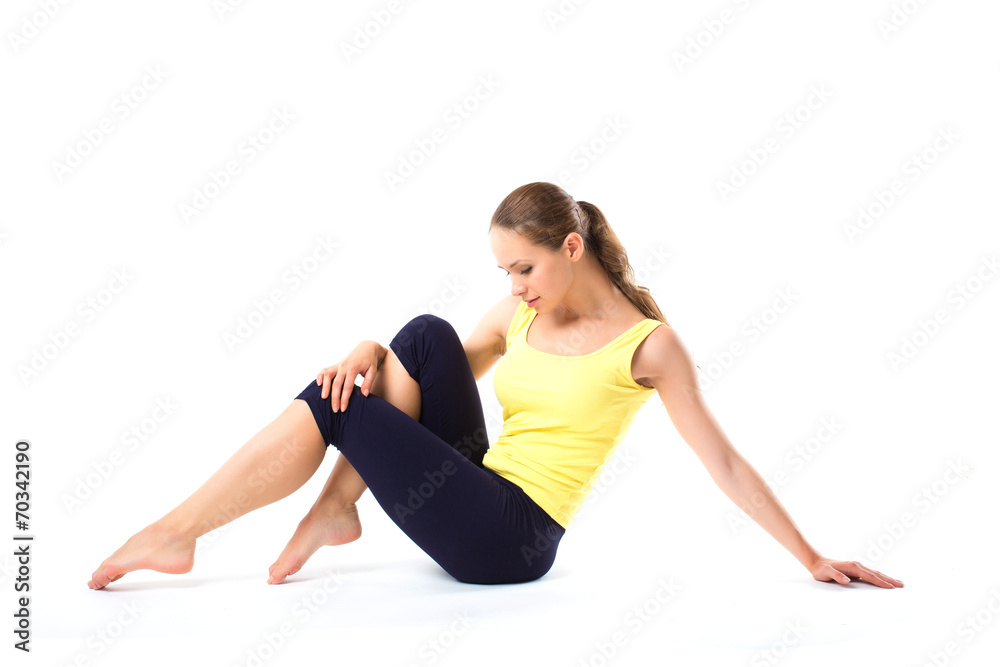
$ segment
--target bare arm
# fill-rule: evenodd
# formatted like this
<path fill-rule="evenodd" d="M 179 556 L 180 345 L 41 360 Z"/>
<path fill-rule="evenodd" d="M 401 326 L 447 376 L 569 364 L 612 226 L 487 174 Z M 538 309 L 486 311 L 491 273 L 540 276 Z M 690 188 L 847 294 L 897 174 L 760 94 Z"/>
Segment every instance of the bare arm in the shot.
<path fill-rule="evenodd" d="M 506 351 L 506 333 L 520 298 L 514 297 L 505 297 L 495 304 L 483 317 L 468 338 L 462 343 L 475 379 L 480 380 L 494 365 Z"/>
<path fill-rule="evenodd" d="M 685 346 L 672 327 L 659 327 L 644 341 L 639 375 L 647 377 L 658 393 L 677 431 L 693 450 L 719 488 L 757 523 L 791 553 L 818 580 L 848 583 L 852 575 L 885 588 L 903 586 L 901 582 L 853 561 L 837 561 L 823 557 L 804 537 L 776 496 L 753 466 L 736 450 L 706 405 L 698 383 L 694 364 Z"/>

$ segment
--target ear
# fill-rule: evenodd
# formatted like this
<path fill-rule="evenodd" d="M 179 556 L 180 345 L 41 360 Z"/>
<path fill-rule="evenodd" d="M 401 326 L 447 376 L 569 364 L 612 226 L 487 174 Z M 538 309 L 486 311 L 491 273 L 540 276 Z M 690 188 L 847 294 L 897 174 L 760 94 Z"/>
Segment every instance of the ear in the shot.
<path fill-rule="evenodd" d="M 570 232 L 564 240 L 563 246 L 563 250 L 568 253 L 570 261 L 578 261 L 583 257 L 584 251 L 584 241 L 578 232 Z"/>

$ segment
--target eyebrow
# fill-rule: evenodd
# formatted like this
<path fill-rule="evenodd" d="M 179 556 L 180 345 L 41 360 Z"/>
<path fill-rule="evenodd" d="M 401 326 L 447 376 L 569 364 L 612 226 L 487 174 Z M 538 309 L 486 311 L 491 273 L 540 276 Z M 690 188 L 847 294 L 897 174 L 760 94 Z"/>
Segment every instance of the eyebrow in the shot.
<path fill-rule="evenodd" d="M 508 268 L 512 268 L 518 264 L 519 263 L 527 260 L 522 259 L 518 259 L 511 263 Z M 497 264 L 498 268 L 504 269 L 505 268 Z"/>

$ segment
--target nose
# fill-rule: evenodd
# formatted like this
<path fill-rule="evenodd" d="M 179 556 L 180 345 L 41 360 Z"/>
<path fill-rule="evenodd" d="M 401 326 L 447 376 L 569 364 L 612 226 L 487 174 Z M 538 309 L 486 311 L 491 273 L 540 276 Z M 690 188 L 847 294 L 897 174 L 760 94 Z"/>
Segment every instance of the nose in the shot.
<path fill-rule="evenodd" d="M 515 296 L 521 296 L 525 291 L 522 285 L 518 284 L 516 281 L 512 281 L 512 287 L 511 294 Z"/>

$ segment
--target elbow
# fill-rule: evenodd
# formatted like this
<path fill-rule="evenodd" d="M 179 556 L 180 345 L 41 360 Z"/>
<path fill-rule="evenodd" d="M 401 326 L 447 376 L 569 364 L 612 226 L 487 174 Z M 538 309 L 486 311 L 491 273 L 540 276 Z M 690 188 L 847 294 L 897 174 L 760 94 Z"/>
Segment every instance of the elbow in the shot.
<path fill-rule="evenodd" d="M 719 487 L 724 490 L 739 486 L 740 482 L 746 478 L 749 463 L 737 452 L 731 448 L 720 454 L 717 459 L 709 469 L 712 478 Z"/>

